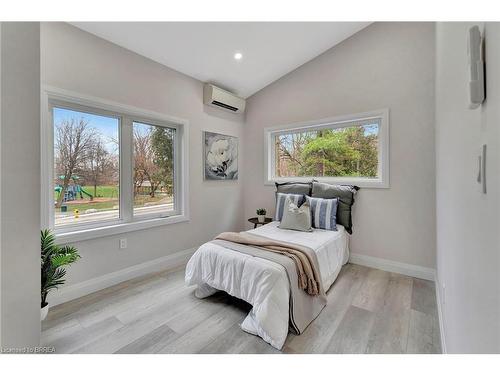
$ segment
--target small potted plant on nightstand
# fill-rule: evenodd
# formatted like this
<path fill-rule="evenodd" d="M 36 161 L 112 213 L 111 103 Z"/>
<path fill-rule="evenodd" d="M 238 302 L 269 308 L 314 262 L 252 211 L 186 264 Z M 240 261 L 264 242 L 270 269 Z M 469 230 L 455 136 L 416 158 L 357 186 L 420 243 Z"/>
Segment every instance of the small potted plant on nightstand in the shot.
<path fill-rule="evenodd" d="M 260 208 L 256 210 L 257 217 L 259 222 L 262 223 L 266 222 L 265 221 L 265 216 L 267 212 L 266 209 L 262 208 Z"/>
<path fill-rule="evenodd" d="M 72 246 L 58 246 L 55 242 L 55 235 L 49 230 L 42 230 L 41 233 L 41 320 L 45 319 L 48 313 L 49 307 L 47 300 L 47 296 L 50 291 L 64 284 L 65 280 L 66 270 L 64 267 L 76 262 L 80 256 L 76 248 Z"/>

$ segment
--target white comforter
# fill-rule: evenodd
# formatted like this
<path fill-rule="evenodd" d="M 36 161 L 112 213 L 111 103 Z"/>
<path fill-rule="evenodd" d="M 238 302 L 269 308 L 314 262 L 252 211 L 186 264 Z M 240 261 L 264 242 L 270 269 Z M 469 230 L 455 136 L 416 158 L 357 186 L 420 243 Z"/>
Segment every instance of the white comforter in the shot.
<path fill-rule="evenodd" d="M 282 266 L 268 260 L 233 251 L 212 243 L 205 243 L 196 251 L 187 264 L 185 278 L 187 285 L 198 285 L 196 296 L 203 299 L 221 289 L 233 296 L 244 300 L 251 304 L 253 308 L 243 322 L 241 328 L 245 331 L 259 336 L 276 348 L 281 349 L 287 337 L 289 324 L 289 284 L 285 269 Z M 285 230 L 278 228 L 279 222 L 273 222 L 248 232 L 270 238 L 300 244 L 316 250 L 321 276 L 325 290 L 328 290 L 336 278 L 343 264 L 347 262 L 349 256 L 348 243 L 348 235 L 343 227 L 338 225 L 338 231 L 329 231 L 316 229 L 311 233 Z"/>

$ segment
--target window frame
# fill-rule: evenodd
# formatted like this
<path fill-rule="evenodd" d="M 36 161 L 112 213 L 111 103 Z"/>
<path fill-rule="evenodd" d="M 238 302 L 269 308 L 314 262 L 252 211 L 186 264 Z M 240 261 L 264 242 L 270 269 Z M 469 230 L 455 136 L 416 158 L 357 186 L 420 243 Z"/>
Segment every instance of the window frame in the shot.
<path fill-rule="evenodd" d="M 389 177 L 389 109 L 381 109 L 372 111 L 354 114 L 333 117 L 317 120 L 267 127 L 264 130 L 264 185 L 274 185 L 276 181 L 278 183 L 295 181 L 298 182 L 308 182 L 312 179 L 322 182 L 337 184 L 347 184 L 356 185 L 363 188 L 390 188 Z M 378 170 L 376 178 L 362 177 L 324 177 L 318 176 L 296 177 L 275 177 L 275 167 L 274 136 L 300 131 L 310 131 L 324 129 L 336 129 L 350 127 L 345 125 L 355 122 L 363 122 L 376 119 L 379 120 L 378 147 Z"/>
<path fill-rule="evenodd" d="M 188 144 L 189 124 L 186 120 L 94 97 L 79 94 L 62 89 L 44 86 L 42 92 L 42 124 L 41 167 L 42 175 L 41 198 L 42 227 L 53 229 L 58 241 L 62 243 L 73 242 L 150 228 L 180 222 L 189 221 L 188 152 Z M 115 117 L 119 119 L 119 179 L 120 183 L 119 194 L 119 219 L 103 220 L 95 223 L 71 225 L 55 228 L 53 200 L 54 152 L 54 138 L 53 111 L 54 107 L 85 112 L 98 115 Z M 134 215 L 133 200 L 133 122 L 157 126 L 175 128 L 174 159 L 174 209 L 170 211 Z"/>
<path fill-rule="evenodd" d="M 174 207 L 173 211 L 167 211 L 163 213 L 154 213 L 134 214 L 133 199 L 133 186 L 132 189 L 132 221 L 143 221 L 149 219 L 154 219 L 159 217 L 163 218 L 179 214 L 179 205 L 177 197 L 177 194 L 180 188 L 178 178 L 178 171 L 181 165 L 179 165 L 180 157 L 179 153 L 178 136 L 179 130 L 178 126 L 166 125 L 165 121 L 159 121 L 150 119 L 134 117 L 135 118 L 131 118 L 132 136 L 133 138 L 133 124 L 138 123 L 145 125 L 161 127 L 172 128 L 176 129 L 174 141 L 174 174 L 173 178 L 174 184 L 173 188 L 174 196 Z M 132 174 L 134 165 L 133 163 L 134 157 L 133 142 L 131 145 L 132 149 L 131 153 L 132 159 Z"/>

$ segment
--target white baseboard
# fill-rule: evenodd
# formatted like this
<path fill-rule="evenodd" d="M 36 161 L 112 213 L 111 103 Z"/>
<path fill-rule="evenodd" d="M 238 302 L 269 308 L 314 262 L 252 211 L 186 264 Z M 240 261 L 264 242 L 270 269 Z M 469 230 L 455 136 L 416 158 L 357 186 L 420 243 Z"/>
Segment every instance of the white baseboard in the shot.
<path fill-rule="evenodd" d="M 136 265 L 95 278 L 61 288 L 49 296 L 49 304 L 53 306 L 84 296 L 94 292 L 117 284 L 131 279 L 159 271 L 173 269 L 180 266 L 185 265 L 196 249 L 188 249 Z"/>
<path fill-rule="evenodd" d="M 383 259 L 355 253 L 351 253 L 349 261 L 351 263 L 396 273 L 402 274 L 408 276 L 434 281 L 435 279 L 435 269 L 415 265 Z"/>
<path fill-rule="evenodd" d="M 444 317 L 442 309 L 442 302 L 441 289 L 441 285 L 437 276 L 436 274 L 435 282 L 436 298 L 438 315 L 440 334 L 442 352 L 443 354 L 447 354 L 444 323 Z"/>

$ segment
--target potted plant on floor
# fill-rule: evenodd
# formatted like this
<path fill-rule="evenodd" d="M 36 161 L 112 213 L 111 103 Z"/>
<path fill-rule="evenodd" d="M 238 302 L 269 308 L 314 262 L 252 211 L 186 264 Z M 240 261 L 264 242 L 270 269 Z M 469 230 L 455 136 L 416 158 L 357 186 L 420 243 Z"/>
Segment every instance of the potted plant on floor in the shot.
<path fill-rule="evenodd" d="M 47 296 L 50 291 L 57 288 L 65 283 L 65 279 L 66 271 L 65 267 L 77 261 L 80 256 L 76 248 L 72 246 L 58 246 L 55 242 L 55 235 L 49 230 L 42 230 L 41 233 L 41 320 L 45 319 L 48 313 L 49 307 L 47 300 Z"/>
<path fill-rule="evenodd" d="M 256 210 L 257 217 L 259 222 L 262 223 L 266 222 L 265 221 L 265 216 L 267 212 L 266 209 L 262 208 L 260 208 Z"/>

